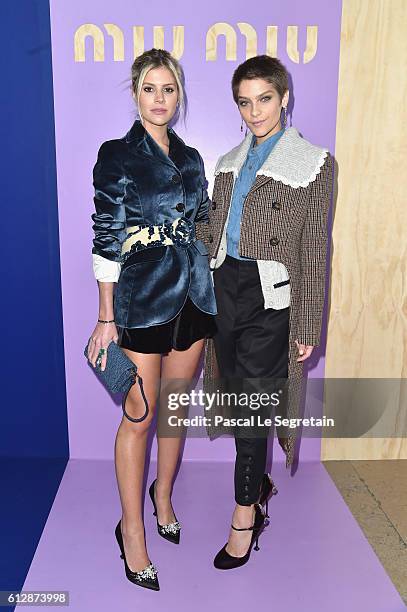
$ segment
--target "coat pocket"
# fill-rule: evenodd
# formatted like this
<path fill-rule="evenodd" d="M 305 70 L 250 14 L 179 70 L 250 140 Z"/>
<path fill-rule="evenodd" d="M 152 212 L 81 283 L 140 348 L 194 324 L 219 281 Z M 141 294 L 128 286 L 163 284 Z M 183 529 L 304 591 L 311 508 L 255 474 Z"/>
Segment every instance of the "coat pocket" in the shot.
<path fill-rule="evenodd" d="M 131 267 L 136 266 L 143 263 L 157 262 L 163 259 L 165 255 L 167 247 L 163 246 L 161 247 L 152 247 L 143 249 L 135 252 L 128 257 L 122 266 L 122 271 L 126 270 Z"/>
<path fill-rule="evenodd" d="M 259 274 L 262 291 L 264 299 L 264 308 L 280 309 L 287 308 L 290 304 L 291 291 L 290 290 L 290 280 L 288 277 L 288 272 L 284 265 L 280 262 L 268 260 L 257 260 Z"/>
<path fill-rule="evenodd" d="M 289 279 L 281 281 L 273 284 L 274 288 L 278 288 L 289 284 L 290 282 L 290 280 Z"/>

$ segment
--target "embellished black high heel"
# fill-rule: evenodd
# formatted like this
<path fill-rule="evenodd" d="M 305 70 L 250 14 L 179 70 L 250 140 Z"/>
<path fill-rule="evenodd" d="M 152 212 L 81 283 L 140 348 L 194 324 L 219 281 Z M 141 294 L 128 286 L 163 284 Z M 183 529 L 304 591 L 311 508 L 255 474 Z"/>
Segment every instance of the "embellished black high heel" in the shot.
<path fill-rule="evenodd" d="M 180 536 L 181 524 L 177 521 L 164 525 L 160 525 L 158 521 L 157 510 L 154 494 L 155 488 L 156 478 L 151 484 L 149 490 L 149 494 L 153 504 L 154 510 L 153 515 L 156 516 L 157 530 L 160 536 L 169 541 L 175 544 L 179 544 Z"/>
<path fill-rule="evenodd" d="M 259 503 L 263 508 L 265 505 L 265 514 L 266 518 L 269 518 L 268 509 L 268 502 L 270 498 L 278 493 L 278 490 L 273 481 L 270 474 L 264 474 L 262 480 L 261 484 L 260 493 Z"/>
<path fill-rule="evenodd" d="M 160 590 L 158 579 L 157 570 L 152 563 L 142 570 L 134 572 L 128 566 L 125 554 L 122 534 L 121 529 L 121 521 L 120 519 L 115 531 L 115 535 L 121 552 L 120 556 L 124 561 L 126 577 L 133 583 L 146 588 L 157 591 Z"/>
<path fill-rule="evenodd" d="M 214 566 L 218 569 L 226 570 L 239 567 L 247 563 L 249 559 L 253 545 L 255 542 L 254 550 L 259 550 L 258 541 L 259 537 L 265 526 L 265 517 L 259 504 L 255 504 L 255 513 L 254 524 L 248 528 L 237 528 L 231 525 L 232 529 L 239 531 L 247 531 L 252 530 L 252 536 L 250 544 L 246 554 L 242 557 L 235 557 L 229 554 L 226 550 L 227 542 L 225 545 L 217 554 L 214 559 Z"/>

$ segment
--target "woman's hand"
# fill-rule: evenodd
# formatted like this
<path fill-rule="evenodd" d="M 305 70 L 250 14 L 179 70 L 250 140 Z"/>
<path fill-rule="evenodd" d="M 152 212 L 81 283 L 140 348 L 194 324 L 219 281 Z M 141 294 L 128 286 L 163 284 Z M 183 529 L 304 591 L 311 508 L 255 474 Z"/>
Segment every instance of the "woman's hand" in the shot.
<path fill-rule="evenodd" d="M 107 356 L 107 348 L 111 341 L 117 342 L 118 338 L 118 335 L 115 323 L 97 323 L 88 345 L 88 358 L 94 367 L 96 367 L 96 361 L 98 357 L 100 349 L 106 349 L 101 359 L 101 364 L 100 368 L 103 372 L 106 366 Z"/>
<path fill-rule="evenodd" d="M 296 340 L 295 340 L 300 357 L 298 359 L 297 357 L 297 362 L 301 362 L 307 360 L 305 359 L 309 358 L 312 353 L 314 346 L 301 344 Z"/>

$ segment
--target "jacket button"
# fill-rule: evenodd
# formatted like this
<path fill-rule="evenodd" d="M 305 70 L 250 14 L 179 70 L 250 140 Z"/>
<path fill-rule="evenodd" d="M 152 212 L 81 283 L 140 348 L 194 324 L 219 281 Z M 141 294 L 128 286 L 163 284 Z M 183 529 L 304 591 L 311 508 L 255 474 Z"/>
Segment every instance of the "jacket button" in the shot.
<path fill-rule="evenodd" d="M 215 210 L 217 205 L 216 206 L 216 202 L 214 201 L 212 201 L 212 210 Z"/>
<path fill-rule="evenodd" d="M 184 206 L 183 203 L 179 203 L 176 205 L 176 209 L 178 212 L 182 212 L 184 210 Z"/>
<path fill-rule="evenodd" d="M 213 241 L 213 236 L 210 234 L 208 237 L 209 243 L 212 243 Z"/>
<path fill-rule="evenodd" d="M 276 237 L 272 237 L 270 240 L 270 244 L 273 246 L 274 246 L 278 245 L 279 241 L 280 240 Z"/>
<path fill-rule="evenodd" d="M 171 179 L 173 183 L 179 183 L 181 179 L 180 179 L 179 175 L 173 175 Z"/>
<path fill-rule="evenodd" d="M 272 202 L 272 208 L 276 210 L 280 210 L 281 208 L 281 203 L 276 201 L 274 202 Z"/>

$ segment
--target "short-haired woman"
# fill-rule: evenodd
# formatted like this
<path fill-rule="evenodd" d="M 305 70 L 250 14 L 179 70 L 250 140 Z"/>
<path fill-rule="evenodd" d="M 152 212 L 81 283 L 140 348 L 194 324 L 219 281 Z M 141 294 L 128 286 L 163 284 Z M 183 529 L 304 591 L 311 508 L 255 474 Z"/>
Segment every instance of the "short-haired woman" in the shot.
<path fill-rule="evenodd" d="M 328 150 L 310 143 L 293 127 L 286 127 L 289 86 L 287 70 L 277 58 L 261 55 L 247 60 L 235 70 L 232 81 L 233 96 L 245 124 L 250 132 L 240 144 L 221 157 L 217 163 L 207 239 L 210 254 L 218 313 L 216 320 L 218 330 L 213 338 L 206 340 L 204 388 L 217 377 L 243 381 L 248 388 L 254 379 L 288 380 L 287 416 L 296 414 L 303 363 L 319 343 L 324 296 L 326 261 L 326 222 L 332 188 L 333 159 Z M 236 502 L 228 542 L 215 557 L 214 564 L 218 569 L 231 569 L 247 562 L 252 548 L 263 528 L 265 519 L 262 507 L 276 490 L 269 475 L 265 474 L 267 437 L 238 427 L 235 432 L 236 456 L 234 480 Z M 279 436 L 279 441 L 286 454 L 286 466 L 292 464 L 294 435 Z"/>
<path fill-rule="evenodd" d="M 206 247 L 197 237 L 200 225 L 207 223 L 209 202 L 202 159 L 197 150 L 187 146 L 168 125 L 180 115 L 185 115 L 185 97 L 183 73 L 179 64 L 167 51 L 152 49 L 139 56 L 132 65 L 132 93 L 140 117 L 124 137 L 104 142 L 101 146 L 93 173 L 95 192 L 93 263 L 99 290 L 99 320 L 91 335 L 89 358 L 93 365 L 100 359 L 103 370 L 106 363 L 106 350 L 110 341 L 115 341 L 137 366 L 150 411 L 145 421 L 135 422 L 144 414 L 144 403 L 139 385 L 133 385 L 123 403 L 123 416 L 117 434 L 115 448 L 115 466 L 123 515 L 115 530 L 127 578 L 135 584 L 155 590 L 159 589 L 157 571 L 147 553 L 142 515 L 142 492 L 147 436 L 156 402 L 166 411 L 166 395 L 160 392 L 160 369 L 162 379 L 187 381 L 193 378 L 204 342 L 216 329 L 214 321 L 216 306 Z M 150 484 L 149 492 L 156 515 L 158 533 L 172 543 L 179 543 L 180 526 L 171 504 L 171 492 L 180 450 L 181 436 L 158 437 L 157 479 Z"/>

